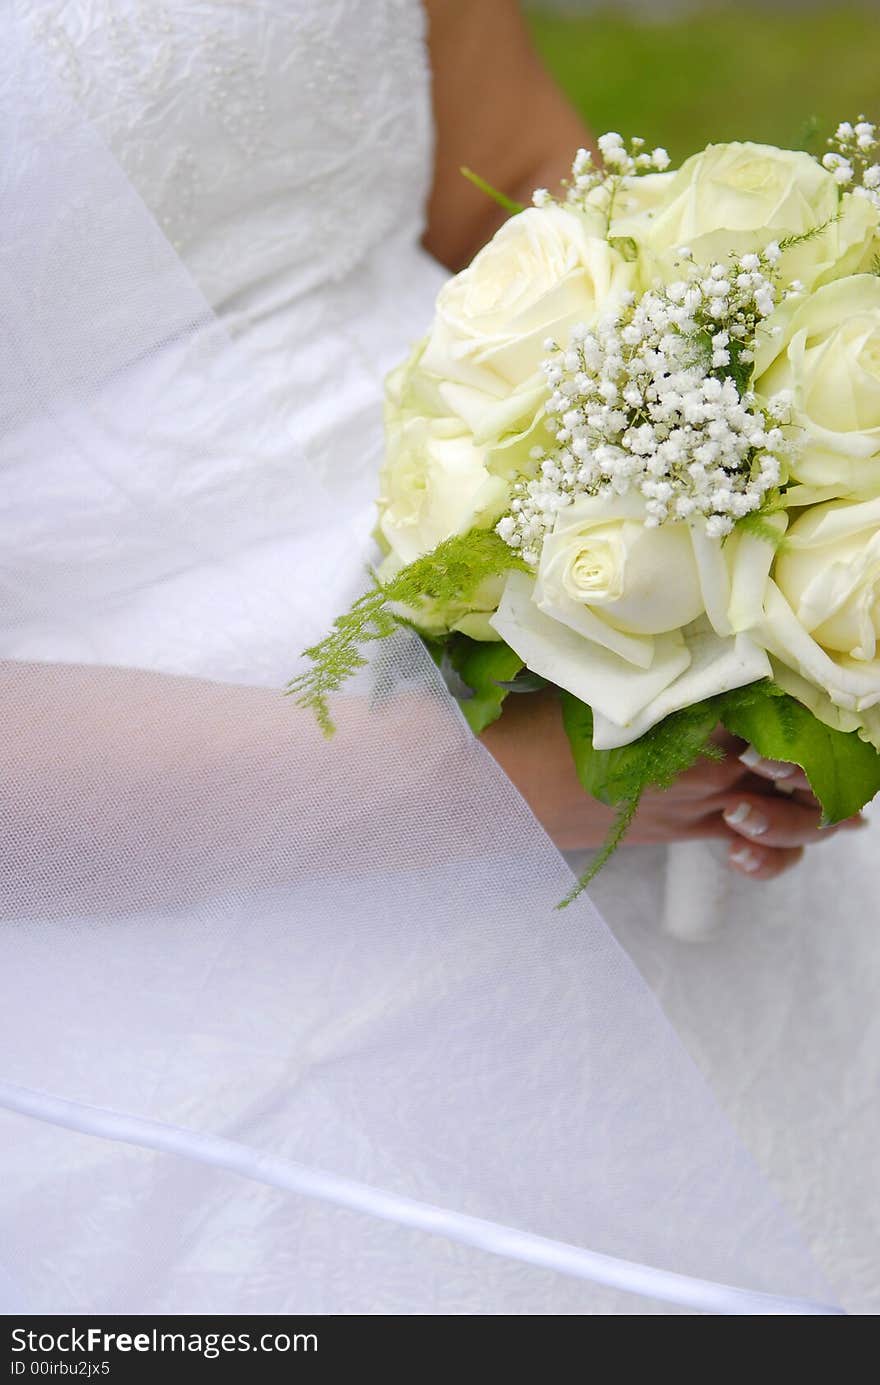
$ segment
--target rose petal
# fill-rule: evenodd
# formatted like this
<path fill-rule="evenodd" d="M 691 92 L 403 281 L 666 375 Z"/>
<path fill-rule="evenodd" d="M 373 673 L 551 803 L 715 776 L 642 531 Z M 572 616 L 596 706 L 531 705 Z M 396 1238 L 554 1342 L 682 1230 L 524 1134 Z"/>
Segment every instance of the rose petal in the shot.
<path fill-rule="evenodd" d="M 747 631 L 760 625 L 764 616 L 764 600 L 771 568 L 776 556 L 776 550 L 770 541 L 740 529 L 734 533 L 728 543 L 732 575 L 729 614 L 731 629 L 736 632 Z M 768 515 L 764 522 L 779 532 L 784 534 L 788 521 L 786 515 Z"/>
<path fill-rule="evenodd" d="M 722 637 L 732 634 L 729 612 L 731 591 L 731 580 L 724 548 L 719 541 L 708 536 L 703 524 L 693 524 L 689 529 L 699 576 L 706 613 L 716 633 Z"/>

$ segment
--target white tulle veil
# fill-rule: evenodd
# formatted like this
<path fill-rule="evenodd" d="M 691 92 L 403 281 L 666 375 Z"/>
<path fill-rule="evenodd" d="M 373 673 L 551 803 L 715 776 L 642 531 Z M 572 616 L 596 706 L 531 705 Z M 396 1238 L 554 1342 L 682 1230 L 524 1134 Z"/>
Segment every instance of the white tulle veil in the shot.
<path fill-rule="evenodd" d="M 25 589 L 1 579 L 5 634 L 0 684 L 5 746 L 0 757 L 0 1132 L 0 1291 L 7 1311 L 488 1312 L 516 1300 L 524 1313 L 837 1313 L 786 1211 L 779 1207 L 635 969 L 586 899 L 557 913 L 571 875 L 514 790 L 465 727 L 416 640 L 402 633 L 335 708 L 340 731 L 332 744 L 275 689 L 180 677 L 145 656 L 139 669 L 69 658 L 66 630 L 113 614 L 107 553 L 116 550 L 111 486 L 106 507 L 69 516 L 96 560 L 71 566 L 61 546 Z M 65 470 L 164 467 L 172 487 L 181 408 L 191 451 L 275 465 L 282 437 L 303 523 L 298 561 L 320 571 L 349 522 L 344 497 L 299 465 L 287 414 L 262 391 L 259 367 L 214 316 L 109 152 L 13 28 L 0 62 L 3 149 L 0 273 L 0 404 L 5 455 L 0 505 L 32 514 L 28 458 L 52 454 Z M 203 540 L 201 500 L 181 489 L 169 506 L 168 570 Z M 135 543 L 120 555 L 131 587 L 148 580 Z M 290 660 L 319 629 L 291 622 Z"/>

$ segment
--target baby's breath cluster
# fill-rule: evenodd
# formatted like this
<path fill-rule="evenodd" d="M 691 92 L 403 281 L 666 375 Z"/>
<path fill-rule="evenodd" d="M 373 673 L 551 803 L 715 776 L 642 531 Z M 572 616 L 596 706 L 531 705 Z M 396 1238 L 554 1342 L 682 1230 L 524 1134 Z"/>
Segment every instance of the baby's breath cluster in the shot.
<path fill-rule="evenodd" d="M 645 173 L 664 171 L 670 167 L 670 156 L 662 146 L 648 151 L 644 139 L 633 137 L 627 143 L 616 131 L 600 135 L 597 142 L 602 159 L 602 164 L 596 164 L 590 150 L 583 148 L 578 150 L 573 163 L 571 179 L 566 185 L 569 204 L 582 205 L 590 194 L 601 188 L 605 189 L 610 201 L 617 190 L 629 180 Z M 533 195 L 533 204 L 540 207 L 553 200 L 548 190 L 541 187 Z"/>
<path fill-rule="evenodd" d="M 856 123 L 843 122 L 838 126 L 833 138 L 828 141 L 830 147 L 822 161 L 824 167 L 830 172 L 841 187 L 867 199 L 880 211 L 880 140 L 876 126 L 862 115 Z"/>
<path fill-rule="evenodd" d="M 702 519 L 711 538 L 724 538 L 738 520 L 761 507 L 769 492 L 781 484 L 786 446 L 780 424 L 787 418 L 788 400 L 779 395 L 763 407 L 747 387 L 756 332 L 778 302 L 773 270 L 782 252 L 773 244 L 762 255 L 746 254 L 725 266 L 693 267 L 691 276 L 625 299 L 620 311 L 591 328 L 576 326 L 565 346 L 549 340 L 544 368 L 550 391 L 547 412 L 554 445 L 532 450 L 536 476 L 516 483 L 510 511 L 497 525 L 497 533 L 531 565 L 539 560 L 542 541 L 560 513 L 579 496 L 621 495 L 635 491 L 645 499 L 646 525 Z M 686 266 L 693 258 L 685 248 L 678 255 Z"/>

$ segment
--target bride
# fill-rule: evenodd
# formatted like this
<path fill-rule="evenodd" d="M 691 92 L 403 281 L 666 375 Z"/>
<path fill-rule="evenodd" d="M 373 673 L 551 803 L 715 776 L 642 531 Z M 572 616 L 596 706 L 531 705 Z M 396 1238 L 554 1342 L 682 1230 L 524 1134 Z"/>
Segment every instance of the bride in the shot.
<path fill-rule="evenodd" d="M 730 755 L 644 803 L 631 846 L 596 881 L 594 902 L 554 914 L 570 875 L 561 856 L 597 845 L 607 821 L 576 784 L 553 700 L 522 699 L 476 744 L 464 729 L 416 644 L 403 637 L 341 708 L 339 741 L 328 746 L 276 690 L 364 577 L 381 440 L 381 380 L 425 327 L 442 276 L 463 266 L 497 226 L 495 211 L 457 171 L 467 163 L 515 198 L 559 181 L 587 133 L 535 58 L 513 0 L 298 0 L 281 3 L 14 0 L 5 18 L 2 94 L 10 171 L 3 193 L 3 459 L 0 463 L 0 695 L 6 733 L 0 766 L 2 1010 L 0 1302 L 8 1312 L 633 1313 L 878 1310 L 879 1219 L 870 1170 L 878 1138 L 874 832 L 848 823 L 829 846 L 805 782 L 787 768 Z M 706 837 L 723 840 L 734 877 L 721 930 L 703 947 L 685 947 L 658 926 L 667 844 Z"/>

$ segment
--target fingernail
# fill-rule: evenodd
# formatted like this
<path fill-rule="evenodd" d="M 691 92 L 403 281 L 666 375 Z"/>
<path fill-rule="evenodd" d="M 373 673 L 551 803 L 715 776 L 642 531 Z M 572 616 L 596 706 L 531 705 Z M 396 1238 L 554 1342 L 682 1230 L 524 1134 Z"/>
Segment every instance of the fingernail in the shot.
<path fill-rule="evenodd" d="M 750 746 L 739 756 L 740 761 L 748 767 L 774 780 L 784 780 L 797 773 L 797 767 L 789 763 L 776 760 L 764 759 L 754 747 Z"/>
<path fill-rule="evenodd" d="M 730 862 L 746 873 L 753 873 L 759 870 L 763 863 L 763 857 L 748 846 L 743 846 L 730 853 L 729 858 Z"/>
<path fill-rule="evenodd" d="M 840 825 L 846 828 L 863 828 L 869 826 L 869 821 L 866 817 L 858 816 L 846 820 Z"/>
<path fill-rule="evenodd" d="M 748 803 L 742 802 L 736 808 L 725 810 L 723 814 L 724 819 L 727 824 L 751 836 L 760 836 L 768 830 L 769 823 L 765 816 L 758 810 Z"/>

